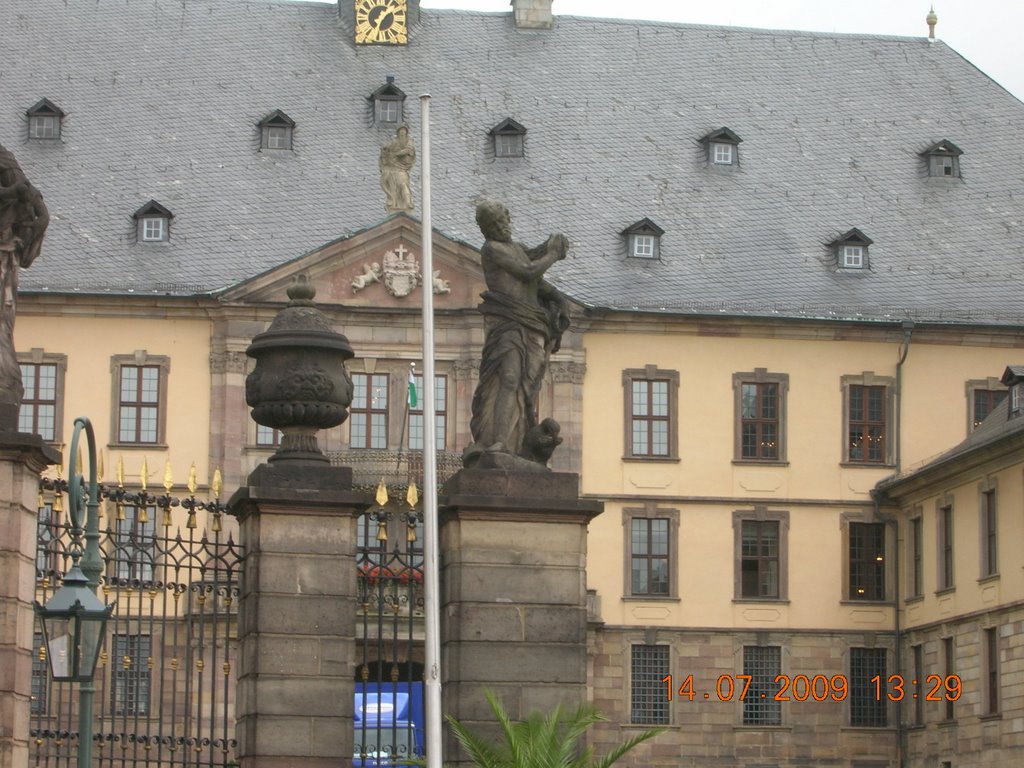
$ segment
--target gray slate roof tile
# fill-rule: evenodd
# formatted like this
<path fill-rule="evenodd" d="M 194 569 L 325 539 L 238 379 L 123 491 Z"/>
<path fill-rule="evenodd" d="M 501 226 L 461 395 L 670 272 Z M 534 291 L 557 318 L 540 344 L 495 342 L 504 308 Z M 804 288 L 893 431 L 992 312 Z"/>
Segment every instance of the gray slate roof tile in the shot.
<path fill-rule="evenodd" d="M 484 195 L 508 202 L 517 238 L 531 244 L 561 230 L 572 240 L 571 256 L 550 272 L 553 281 L 584 305 L 657 311 L 1010 324 L 1024 323 L 1019 297 L 1024 247 L 1024 105 L 946 46 L 923 39 L 786 32 L 560 16 L 551 32 L 516 31 L 509 15 L 424 9 L 407 48 L 354 47 L 330 4 L 216 0 L 91 3 L 55 0 L 7 0 L 14 8 L 0 19 L 10 61 L 0 73 L 0 137 L 45 196 L 53 218 L 42 257 L 22 277 L 22 291 L 192 292 L 220 290 L 385 217 L 376 162 L 380 147 L 393 133 L 373 127 L 366 97 L 392 73 L 407 95 L 406 118 L 419 137 L 418 93 L 432 93 L 433 221 L 439 231 L 479 246 L 472 205 Z M 827 266 L 829 241 L 856 226 L 873 240 L 868 274 L 838 274 Z M 621 229 L 647 215 L 665 229 L 660 264 L 627 260 Z M 174 213 L 170 244 L 137 245 L 130 213 L 152 197 Z M 66 111 L 61 142 L 27 142 L 24 111 L 45 96 Z M 725 125 L 743 137 L 738 168 L 708 168 L 698 138 Z M 487 151 L 488 130 L 507 116 L 527 127 L 525 159 L 496 161 Z M 961 180 L 928 179 L 920 151 L 944 138 L 963 148 Z M 297 121 L 292 152 L 259 151 L 258 121 L 276 108 Z M 412 176 L 418 199 L 420 165 Z"/>

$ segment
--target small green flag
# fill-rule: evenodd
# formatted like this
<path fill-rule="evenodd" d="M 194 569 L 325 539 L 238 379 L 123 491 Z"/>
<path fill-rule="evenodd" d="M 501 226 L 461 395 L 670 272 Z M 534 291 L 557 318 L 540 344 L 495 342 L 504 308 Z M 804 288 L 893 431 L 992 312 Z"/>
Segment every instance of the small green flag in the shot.
<path fill-rule="evenodd" d="M 408 403 L 409 407 L 414 408 L 418 406 L 418 396 L 415 378 L 411 369 L 408 374 Z"/>

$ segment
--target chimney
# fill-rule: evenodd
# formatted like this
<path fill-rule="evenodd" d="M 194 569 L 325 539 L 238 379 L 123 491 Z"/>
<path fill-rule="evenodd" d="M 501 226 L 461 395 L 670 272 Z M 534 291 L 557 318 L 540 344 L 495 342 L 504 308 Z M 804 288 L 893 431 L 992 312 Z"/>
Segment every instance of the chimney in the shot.
<path fill-rule="evenodd" d="M 511 0 L 514 22 L 516 29 L 551 29 L 553 24 L 552 6 L 553 0 Z"/>

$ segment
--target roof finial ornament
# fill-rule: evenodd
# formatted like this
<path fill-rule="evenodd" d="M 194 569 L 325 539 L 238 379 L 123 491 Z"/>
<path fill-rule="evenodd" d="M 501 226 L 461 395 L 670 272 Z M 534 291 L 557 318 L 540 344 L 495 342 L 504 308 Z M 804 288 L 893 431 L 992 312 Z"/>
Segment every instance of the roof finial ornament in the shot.
<path fill-rule="evenodd" d="M 928 38 L 930 42 L 935 42 L 935 28 L 938 18 L 934 10 L 934 6 L 932 5 L 926 19 L 929 29 L 929 33 Z"/>

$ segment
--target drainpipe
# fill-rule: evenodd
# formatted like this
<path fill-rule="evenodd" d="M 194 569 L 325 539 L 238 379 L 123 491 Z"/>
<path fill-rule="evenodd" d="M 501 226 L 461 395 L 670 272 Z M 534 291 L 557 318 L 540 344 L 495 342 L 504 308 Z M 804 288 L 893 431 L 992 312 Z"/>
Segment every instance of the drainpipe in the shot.
<path fill-rule="evenodd" d="M 895 470 L 896 475 L 900 475 L 902 453 L 901 449 L 902 433 L 902 367 L 907 357 L 914 327 L 914 321 L 907 319 L 902 322 L 903 338 L 900 348 L 900 356 L 896 368 L 896 380 L 894 426 L 895 432 L 894 438 Z"/>
<path fill-rule="evenodd" d="M 898 512 L 885 521 L 888 527 L 891 523 L 894 539 L 894 558 L 893 567 L 895 658 L 895 669 L 894 674 L 902 678 L 902 653 L 903 638 L 900 617 L 901 573 L 900 554 L 902 546 L 900 535 L 900 516 Z M 897 714 L 897 768 L 905 768 L 905 746 L 906 732 L 903 719 L 903 700 L 896 703 Z M 881 501 L 885 494 L 873 489 L 871 495 L 873 501 L 875 519 L 882 519 Z"/>

